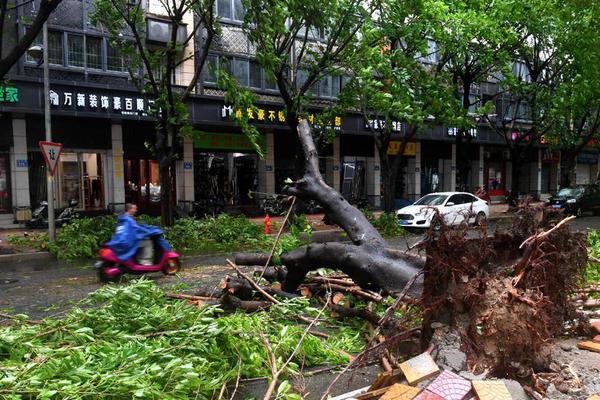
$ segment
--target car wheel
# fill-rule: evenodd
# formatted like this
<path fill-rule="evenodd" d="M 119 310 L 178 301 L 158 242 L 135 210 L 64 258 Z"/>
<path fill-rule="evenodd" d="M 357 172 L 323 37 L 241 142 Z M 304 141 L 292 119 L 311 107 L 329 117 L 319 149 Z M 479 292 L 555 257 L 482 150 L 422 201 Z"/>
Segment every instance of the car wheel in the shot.
<path fill-rule="evenodd" d="M 483 212 L 479 212 L 476 217 L 475 220 L 475 226 L 481 226 L 485 224 L 487 219 L 487 217 L 485 213 Z"/>

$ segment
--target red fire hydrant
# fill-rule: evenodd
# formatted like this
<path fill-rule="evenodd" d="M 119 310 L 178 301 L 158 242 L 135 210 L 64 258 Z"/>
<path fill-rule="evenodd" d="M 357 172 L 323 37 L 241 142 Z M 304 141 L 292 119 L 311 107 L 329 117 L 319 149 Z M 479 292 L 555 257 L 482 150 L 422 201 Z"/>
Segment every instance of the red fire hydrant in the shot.
<path fill-rule="evenodd" d="M 271 221 L 270 217 L 267 213 L 264 219 L 264 234 L 267 235 L 270 233 L 270 229 Z"/>

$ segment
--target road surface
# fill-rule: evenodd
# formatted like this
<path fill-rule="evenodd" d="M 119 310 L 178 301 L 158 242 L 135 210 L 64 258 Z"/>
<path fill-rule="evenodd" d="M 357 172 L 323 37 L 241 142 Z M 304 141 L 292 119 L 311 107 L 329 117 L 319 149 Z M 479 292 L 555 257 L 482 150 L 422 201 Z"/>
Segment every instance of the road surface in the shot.
<path fill-rule="evenodd" d="M 0 265 L 0 311 L 4 312 L 28 314 L 32 319 L 59 314 L 101 286 L 92 267 L 92 260 L 87 262 L 30 264 Z M 226 274 L 232 272 L 231 268 L 226 266 L 225 260 L 227 256 L 217 256 L 184 258 L 182 272 L 177 276 L 164 277 L 161 273 L 145 275 L 149 278 L 155 280 L 158 285 L 168 290 L 181 289 L 192 292 L 194 288 L 210 285 L 217 285 Z M 571 225 L 572 229 L 582 230 L 589 229 L 600 229 L 600 217 L 584 217 L 574 221 Z M 392 247 L 403 250 L 420 240 L 421 235 L 412 235 L 407 238 L 396 239 L 389 242 Z M 491 232 L 496 226 L 510 224 L 510 218 L 491 223 L 489 228 Z M 0 325 L 4 322 L 0 317 Z"/>

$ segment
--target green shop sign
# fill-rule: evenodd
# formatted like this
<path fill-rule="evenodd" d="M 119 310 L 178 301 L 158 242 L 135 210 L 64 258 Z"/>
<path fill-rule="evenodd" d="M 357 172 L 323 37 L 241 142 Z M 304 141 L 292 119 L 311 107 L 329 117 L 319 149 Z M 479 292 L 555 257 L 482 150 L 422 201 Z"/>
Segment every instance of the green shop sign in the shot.
<path fill-rule="evenodd" d="M 248 151 L 252 152 L 256 150 L 246 135 L 240 134 L 216 133 L 200 132 L 196 134 L 194 141 L 194 148 L 199 149 L 222 150 L 231 150 Z M 266 144 L 265 137 L 260 135 L 259 140 L 259 145 L 264 149 Z"/>
<path fill-rule="evenodd" d="M 19 93 L 18 88 L 12 87 L 0 87 L 0 102 L 5 103 L 18 103 L 19 99 Z"/>

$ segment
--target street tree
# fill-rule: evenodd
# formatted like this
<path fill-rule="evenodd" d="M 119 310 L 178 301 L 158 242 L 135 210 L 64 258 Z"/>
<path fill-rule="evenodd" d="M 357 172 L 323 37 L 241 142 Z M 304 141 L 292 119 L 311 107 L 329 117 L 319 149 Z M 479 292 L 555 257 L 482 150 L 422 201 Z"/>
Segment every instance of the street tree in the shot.
<path fill-rule="evenodd" d="M 377 20 L 367 21 L 361 32 L 362 40 L 356 52 L 345 62 L 352 79 L 344 89 L 339 107 L 360 110 L 373 136 L 380 160 L 383 192 L 383 207 L 386 212 L 392 212 L 397 191 L 398 174 L 406 158 L 404 154 L 407 147 L 421 129 L 452 120 L 453 116 L 460 115 L 458 104 L 438 74 L 433 73 L 431 61 L 436 58 L 429 45 L 437 10 L 432 2 L 425 1 L 403 2 L 385 0 L 377 3 Z M 388 150 L 392 142 L 398 143 L 389 154 Z"/>
<path fill-rule="evenodd" d="M 177 146 L 183 136 L 192 134 L 192 127 L 189 122 L 186 102 L 194 92 L 207 58 L 213 40 L 219 29 L 219 22 L 215 15 L 215 0 L 178 0 L 156 2 L 161 5 L 154 12 L 163 16 L 162 23 L 166 25 L 168 36 L 163 43 L 149 43 L 146 15 L 145 3 L 140 0 L 97 0 L 94 4 L 93 22 L 106 30 L 112 44 L 119 47 L 127 59 L 127 66 L 131 79 L 143 95 L 153 102 L 149 111 L 155 119 L 155 139 L 151 146 L 159 166 L 161 217 L 161 223 L 166 227 L 173 223 L 174 206 L 172 196 L 172 163 L 176 156 Z M 174 79 L 184 63 L 194 63 L 193 73 L 187 82 Z"/>
<path fill-rule="evenodd" d="M 285 116 L 286 122 L 292 132 L 296 132 L 300 117 L 308 117 L 309 107 L 314 106 L 315 90 L 319 83 L 334 85 L 330 77 L 340 77 L 343 73 L 344 61 L 355 51 L 359 41 L 358 33 L 363 23 L 369 19 L 374 8 L 373 4 L 359 0 L 244 0 L 245 14 L 243 28 L 256 51 L 256 59 L 264 69 L 268 79 L 275 82 L 285 107 Z M 303 159 L 299 141 L 297 141 L 296 176 L 303 174 Z M 320 120 L 322 126 L 333 125 L 332 121 Z M 236 96 L 239 100 L 241 92 L 236 90 Z M 231 92 L 231 86 L 225 87 Z M 313 124 L 318 125 L 314 119 Z"/>
<path fill-rule="evenodd" d="M 455 138 L 457 157 L 457 185 L 466 187 L 468 174 L 471 169 L 470 147 L 473 139 L 468 129 L 474 126 L 478 108 L 482 102 L 492 100 L 498 93 L 489 92 L 482 96 L 482 86 L 495 76 L 506 72 L 506 67 L 514 59 L 516 50 L 527 37 L 522 25 L 522 15 L 528 4 L 505 0 L 494 1 L 474 0 L 461 1 L 446 0 L 436 3 L 440 8 L 438 26 L 433 35 L 436 44 L 438 56 L 437 71 L 447 73 L 455 97 L 461 104 L 462 118 L 456 120 L 458 129 Z"/>
<path fill-rule="evenodd" d="M 595 86 L 598 78 L 593 79 L 597 71 L 587 65 L 597 52 L 590 44 L 580 40 L 585 22 L 580 19 L 573 21 L 566 11 L 567 6 L 562 2 L 530 1 L 528 10 L 522 14 L 522 25 L 527 37 L 518 47 L 510 71 L 502 77 L 501 101 L 497 101 L 495 113 L 482 115 L 488 124 L 503 140 L 509 150 L 512 166 L 510 203 L 514 205 L 521 185 L 523 165 L 534 148 L 545 141 L 551 148 L 564 150 L 569 170 L 574 170 L 575 158 L 595 134 L 600 122 L 595 114 L 598 102 L 598 91 Z M 578 12 L 586 11 L 578 6 Z"/>
<path fill-rule="evenodd" d="M 560 82 L 546 114 L 551 127 L 546 139 L 554 149 L 560 150 L 564 168 L 561 175 L 560 186 L 567 187 L 576 183 L 576 170 L 577 156 L 587 147 L 597 147 L 600 140 L 600 72 L 597 67 L 600 62 L 600 38 L 597 34 L 597 28 L 600 21 L 599 6 L 596 2 L 586 1 L 582 2 L 558 2 L 557 16 L 562 22 L 562 34 L 557 40 L 564 50 L 564 56 L 568 61 L 560 74 Z M 577 18 L 571 17 L 577 14 Z"/>
<path fill-rule="evenodd" d="M 40 0 L 38 9 L 30 24 L 27 25 L 27 29 L 24 35 L 17 40 L 14 39 L 14 36 L 8 25 L 10 22 L 17 23 L 22 21 L 17 21 L 18 15 L 18 8 L 25 4 L 20 4 L 16 1 L 1 0 L 0 3 L 0 82 L 5 76 L 16 62 L 20 59 L 38 36 L 50 14 L 55 10 L 62 0 Z"/>

